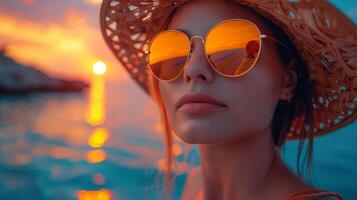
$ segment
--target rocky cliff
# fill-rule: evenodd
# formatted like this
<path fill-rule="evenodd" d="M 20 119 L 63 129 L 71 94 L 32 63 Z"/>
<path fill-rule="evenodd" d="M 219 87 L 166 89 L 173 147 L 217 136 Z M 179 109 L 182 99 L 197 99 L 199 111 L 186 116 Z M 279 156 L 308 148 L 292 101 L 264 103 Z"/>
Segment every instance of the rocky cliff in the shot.
<path fill-rule="evenodd" d="M 84 89 L 88 87 L 88 84 L 80 81 L 66 80 L 50 77 L 44 73 L 32 67 L 23 65 L 18 63 L 14 60 L 6 55 L 4 50 L 0 50 L 0 94 L 18 94 L 36 92 L 80 92 Z"/>

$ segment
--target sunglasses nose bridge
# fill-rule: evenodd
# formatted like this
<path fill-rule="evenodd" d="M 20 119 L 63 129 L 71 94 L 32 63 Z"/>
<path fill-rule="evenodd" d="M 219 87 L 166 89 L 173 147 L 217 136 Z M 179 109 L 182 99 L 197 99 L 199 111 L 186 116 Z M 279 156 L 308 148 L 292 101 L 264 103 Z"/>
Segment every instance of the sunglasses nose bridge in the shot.
<path fill-rule="evenodd" d="M 192 36 L 189 41 L 190 43 L 190 50 L 184 69 L 182 70 L 184 75 L 184 80 L 197 79 L 195 78 L 200 77 L 204 80 L 208 81 L 212 81 L 212 77 L 213 75 L 210 70 L 209 70 L 202 66 L 206 66 L 202 62 L 204 58 L 205 52 L 204 47 L 205 49 L 205 40 L 202 36 L 196 35 L 198 36 Z M 195 38 L 199 38 L 202 44 L 201 48 L 199 44 L 200 43 L 193 43 L 193 42 Z M 193 55 L 194 49 L 195 51 L 195 55 Z"/>
<path fill-rule="evenodd" d="M 190 50 L 189 59 L 191 56 L 191 52 L 192 54 L 193 50 L 195 47 L 193 43 L 193 39 L 197 38 L 201 39 L 201 42 L 204 46 L 204 38 L 202 36 L 196 35 L 198 36 L 194 36 L 190 38 Z"/>
<path fill-rule="evenodd" d="M 204 43 L 204 38 L 201 36 L 198 35 L 196 36 L 191 37 L 190 41 L 192 44 L 192 40 L 195 38 L 197 38 L 201 39 L 201 42 Z"/>

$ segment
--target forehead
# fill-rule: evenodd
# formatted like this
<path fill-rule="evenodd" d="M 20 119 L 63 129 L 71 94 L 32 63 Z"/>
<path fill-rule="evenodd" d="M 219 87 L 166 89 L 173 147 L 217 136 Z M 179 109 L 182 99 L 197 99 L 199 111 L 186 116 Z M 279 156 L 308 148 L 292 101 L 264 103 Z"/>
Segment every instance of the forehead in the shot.
<path fill-rule="evenodd" d="M 204 36 L 210 28 L 219 22 L 227 19 L 238 18 L 249 20 L 255 23 L 261 31 L 267 30 L 262 21 L 257 13 L 250 9 L 245 6 L 233 2 L 229 2 L 222 0 L 191 0 L 177 8 L 169 24 L 167 29 L 174 29 L 181 30 L 192 36 L 195 35 L 199 35 Z"/>

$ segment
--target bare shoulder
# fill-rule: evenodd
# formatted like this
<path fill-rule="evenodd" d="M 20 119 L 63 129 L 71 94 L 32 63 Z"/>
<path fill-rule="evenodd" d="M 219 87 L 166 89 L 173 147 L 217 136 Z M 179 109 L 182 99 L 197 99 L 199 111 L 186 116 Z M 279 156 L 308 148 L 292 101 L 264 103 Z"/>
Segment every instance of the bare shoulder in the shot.
<path fill-rule="evenodd" d="M 181 200 L 198 200 L 203 199 L 202 186 L 202 174 L 201 169 L 199 166 L 191 169 L 188 174 L 184 187 L 181 198 Z"/>

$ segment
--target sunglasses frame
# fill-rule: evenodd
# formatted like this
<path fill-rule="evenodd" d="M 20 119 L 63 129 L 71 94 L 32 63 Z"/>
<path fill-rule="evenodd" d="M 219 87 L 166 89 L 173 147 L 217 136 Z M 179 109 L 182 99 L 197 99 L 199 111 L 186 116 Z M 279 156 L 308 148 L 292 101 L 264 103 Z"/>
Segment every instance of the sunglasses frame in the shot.
<path fill-rule="evenodd" d="M 205 56 L 208 61 L 213 69 L 219 74 L 225 77 L 237 77 L 242 76 L 249 72 L 255 65 L 259 58 L 261 50 L 262 44 L 262 39 L 266 38 L 270 38 L 286 47 L 287 48 L 284 44 L 279 41 L 264 34 L 261 34 L 260 30 L 256 24 L 246 19 L 235 18 L 233 19 L 229 19 L 219 22 L 211 27 L 207 32 L 204 39 L 203 37 L 199 35 L 193 36 L 190 38 L 187 33 L 184 32 L 179 30 L 171 29 L 163 31 L 162 31 L 152 38 L 152 39 L 149 44 L 148 49 L 150 50 L 150 48 L 154 40 L 159 36 L 164 33 L 171 32 L 177 32 L 184 35 L 188 42 L 189 46 L 189 53 L 187 56 L 184 66 L 183 66 L 181 71 L 173 78 L 168 80 L 162 79 L 156 76 L 156 75 L 152 70 L 152 68 L 150 64 L 150 51 L 145 51 L 144 52 L 147 56 L 147 62 L 151 72 L 158 80 L 170 82 L 178 78 L 183 72 L 186 65 L 191 57 L 191 53 L 193 52 L 192 45 L 192 39 L 197 37 L 201 39 L 201 41 L 204 46 L 204 50 Z M 257 30 L 259 34 L 259 50 L 257 54 L 257 57 L 253 64 L 251 65 L 247 71 L 238 75 L 227 75 L 220 72 L 216 69 L 214 64 L 212 63 L 208 57 L 206 49 L 206 44 L 207 38 L 211 31 L 218 26 L 224 23 L 230 22 L 232 21 L 243 21 L 248 23 L 254 26 Z"/>

